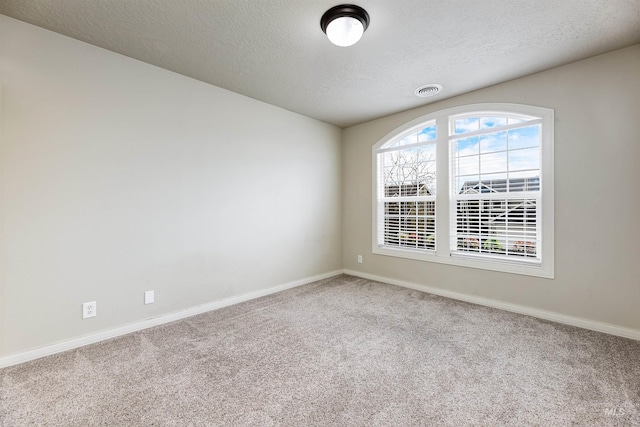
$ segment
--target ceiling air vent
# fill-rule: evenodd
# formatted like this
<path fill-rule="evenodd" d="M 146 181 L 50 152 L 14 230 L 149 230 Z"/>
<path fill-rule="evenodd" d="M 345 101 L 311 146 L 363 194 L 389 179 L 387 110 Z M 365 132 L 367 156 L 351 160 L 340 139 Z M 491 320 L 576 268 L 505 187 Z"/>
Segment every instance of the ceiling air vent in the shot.
<path fill-rule="evenodd" d="M 443 87 L 441 85 L 437 84 L 429 84 L 418 87 L 415 91 L 416 96 L 421 97 L 429 97 L 433 96 L 437 94 L 441 91 Z"/>

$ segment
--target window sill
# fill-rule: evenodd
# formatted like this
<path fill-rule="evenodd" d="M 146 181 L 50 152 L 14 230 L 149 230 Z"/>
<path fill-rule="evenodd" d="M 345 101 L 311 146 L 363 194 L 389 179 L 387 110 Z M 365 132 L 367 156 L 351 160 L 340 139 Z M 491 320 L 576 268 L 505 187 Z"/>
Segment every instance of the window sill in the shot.
<path fill-rule="evenodd" d="M 496 260 L 485 257 L 473 256 L 469 256 L 457 253 L 445 256 L 439 255 L 434 251 L 411 250 L 410 248 L 393 248 L 375 245 L 372 249 L 372 253 L 380 255 L 451 265 L 463 267 L 480 269 L 513 274 L 525 275 L 550 279 L 554 279 L 553 265 L 550 263 L 513 260 Z"/>

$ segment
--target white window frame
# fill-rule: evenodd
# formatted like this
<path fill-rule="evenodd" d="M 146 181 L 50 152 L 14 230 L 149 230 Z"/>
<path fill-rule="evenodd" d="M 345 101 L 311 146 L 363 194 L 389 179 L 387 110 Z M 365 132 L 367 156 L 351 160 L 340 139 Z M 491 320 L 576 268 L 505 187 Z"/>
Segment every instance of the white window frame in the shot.
<path fill-rule="evenodd" d="M 554 110 L 541 107 L 507 103 L 485 103 L 460 106 L 438 111 L 418 118 L 392 131 L 376 143 L 372 148 L 372 253 L 382 255 L 503 272 L 548 278 L 554 278 Z M 520 114 L 540 118 L 541 122 L 540 185 L 541 195 L 538 213 L 540 220 L 540 240 L 541 262 L 535 263 L 526 260 L 500 259 L 456 252 L 454 255 L 451 246 L 450 211 L 452 207 L 451 189 L 452 179 L 450 171 L 451 157 L 449 129 L 449 117 L 465 114 L 490 116 L 501 114 Z M 379 244 L 380 233 L 384 234 L 384 219 L 379 209 L 378 188 L 379 171 L 378 158 L 379 148 L 403 135 L 419 129 L 424 125 L 435 120 L 436 124 L 436 180 L 437 184 L 436 197 L 436 251 L 407 248 L 390 247 Z"/>

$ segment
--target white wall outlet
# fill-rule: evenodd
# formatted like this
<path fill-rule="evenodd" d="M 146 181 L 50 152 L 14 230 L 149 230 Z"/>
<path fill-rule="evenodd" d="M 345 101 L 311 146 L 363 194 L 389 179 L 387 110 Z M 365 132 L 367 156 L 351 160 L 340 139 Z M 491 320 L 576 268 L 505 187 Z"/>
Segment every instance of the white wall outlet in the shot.
<path fill-rule="evenodd" d="M 145 291 L 145 295 L 144 302 L 146 304 L 150 304 L 154 303 L 155 299 L 153 290 L 149 290 L 151 291 Z"/>
<path fill-rule="evenodd" d="M 97 313 L 97 305 L 96 301 L 92 301 L 94 302 L 89 302 L 83 303 L 83 319 L 89 318 L 91 317 L 95 317 Z"/>
<path fill-rule="evenodd" d="M 357 258 L 357 262 L 361 264 L 363 262 L 363 258 L 362 255 L 358 255 Z"/>

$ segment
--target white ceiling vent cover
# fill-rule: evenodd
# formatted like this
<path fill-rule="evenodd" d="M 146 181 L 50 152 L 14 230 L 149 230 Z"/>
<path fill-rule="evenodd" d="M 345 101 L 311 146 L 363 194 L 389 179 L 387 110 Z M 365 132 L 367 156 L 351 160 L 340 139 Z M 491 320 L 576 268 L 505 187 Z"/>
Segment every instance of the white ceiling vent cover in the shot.
<path fill-rule="evenodd" d="M 436 84 L 427 84 L 417 88 L 415 91 L 416 96 L 421 97 L 429 97 L 433 96 L 437 94 L 443 89 L 442 85 Z"/>

